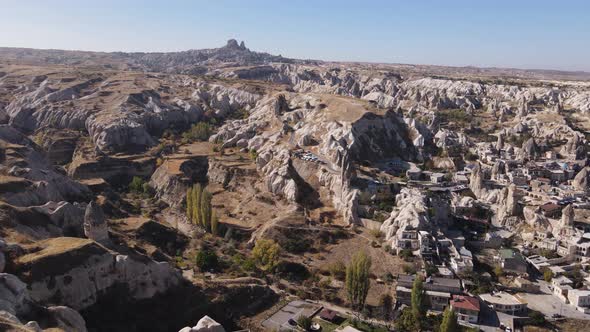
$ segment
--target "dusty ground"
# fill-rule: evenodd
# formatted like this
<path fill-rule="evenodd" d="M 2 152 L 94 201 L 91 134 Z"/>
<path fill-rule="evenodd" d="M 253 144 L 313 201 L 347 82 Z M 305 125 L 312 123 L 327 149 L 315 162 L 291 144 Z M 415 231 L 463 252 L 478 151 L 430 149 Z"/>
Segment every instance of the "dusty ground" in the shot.
<path fill-rule="evenodd" d="M 394 276 L 403 273 L 403 266 L 408 263 L 404 262 L 400 257 L 392 255 L 386 252 L 380 246 L 376 248 L 371 246 L 371 242 L 375 241 L 375 237 L 366 229 L 361 229 L 361 233 L 353 235 L 350 239 L 341 239 L 337 244 L 326 246 L 325 250 L 316 255 L 312 255 L 310 261 L 310 266 L 321 270 L 324 267 L 339 261 L 346 263 L 360 250 L 365 250 L 372 260 L 371 272 L 372 276 L 367 303 L 370 305 L 378 305 L 381 295 L 388 293 L 393 296 L 395 292 L 395 284 L 379 283 L 375 280 L 379 278 L 383 279 L 384 274 L 390 273 Z M 346 298 L 346 294 L 344 289 L 339 291 L 340 298 Z"/>
<path fill-rule="evenodd" d="M 556 322 L 548 322 L 545 326 L 541 327 L 533 326 L 524 326 L 524 332 L 552 332 L 556 330 L 563 332 L 575 332 L 590 331 L 590 320 L 567 319 L 562 321 Z"/>

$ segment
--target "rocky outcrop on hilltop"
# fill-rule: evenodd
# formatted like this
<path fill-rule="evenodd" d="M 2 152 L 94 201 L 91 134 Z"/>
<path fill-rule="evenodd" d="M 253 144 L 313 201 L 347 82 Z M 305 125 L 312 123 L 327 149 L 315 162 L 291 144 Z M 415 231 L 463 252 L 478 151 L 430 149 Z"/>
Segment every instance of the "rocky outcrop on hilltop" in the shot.
<path fill-rule="evenodd" d="M 144 90 L 127 96 L 120 102 L 112 106 L 108 110 L 94 114 L 86 119 L 85 126 L 96 147 L 102 151 L 111 152 L 141 150 L 155 145 L 156 137 L 162 134 L 166 128 L 186 128 L 190 124 L 196 122 L 201 116 L 203 112 L 200 107 L 180 100 L 170 103 L 163 102 L 160 94 L 152 90 Z"/>
<path fill-rule="evenodd" d="M 230 39 L 224 47 L 211 49 L 193 50 L 179 52 L 163 53 L 117 53 L 134 67 L 138 67 L 144 70 L 160 72 L 191 74 L 202 74 L 208 71 L 208 67 L 223 65 L 225 66 L 230 65 L 240 66 L 276 62 L 295 62 L 296 60 L 289 59 L 264 53 L 255 52 L 251 51 L 246 47 L 244 42 L 239 43 L 234 39 Z"/>
<path fill-rule="evenodd" d="M 39 131 L 38 136 L 50 158 L 58 163 L 66 163 L 70 161 L 78 138 L 87 134 L 97 149 L 105 153 L 132 152 L 143 151 L 155 145 L 165 130 L 186 130 L 193 124 L 202 119 L 206 111 L 208 117 L 224 118 L 234 111 L 248 111 L 260 97 L 259 94 L 221 83 L 205 82 L 182 76 L 162 76 L 130 73 L 125 77 L 112 72 L 102 73 L 92 73 L 82 77 L 76 77 L 80 73 L 72 72 L 65 72 L 75 77 L 61 78 L 61 73 L 49 73 L 38 80 L 29 80 L 17 72 L 0 79 L 8 82 L 5 89 L 10 101 L 5 111 L 10 126 L 28 134 Z"/>

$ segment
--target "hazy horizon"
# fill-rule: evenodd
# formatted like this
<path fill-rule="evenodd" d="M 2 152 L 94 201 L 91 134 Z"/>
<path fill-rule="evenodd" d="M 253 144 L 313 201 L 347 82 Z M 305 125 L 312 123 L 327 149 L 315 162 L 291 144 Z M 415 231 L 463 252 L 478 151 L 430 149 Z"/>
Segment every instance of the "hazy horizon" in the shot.
<path fill-rule="evenodd" d="M 572 0 L 557 4 L 545 0 L 527 3 L 504 1 L 477 3 L 461 0 L 444 2 L 424 1 L 417 3 L 374 1 L 363 3 L 348 1 L 325 1 L 312 6 L 306 3 L 277 3 L 269 1 L 218 1 L 214 3 L 197 1 L 126 1 L 121 3 L 110 0 L 95 4 L 81 4 L 74 1 L 60 0 L 47 3 L 40 1 L 19 2 L 8 0 L 0 0 L 8 15 L 0 23 L 0 29 L 8 32 L 0 40 L 0 47 L 13 47 L 108 52 L 169 52 L 221 47 L 229 39 L 243 40 L 252 51 L 269 53 L 291 58 L 346 62 L 389 63 L 468 67 L 582 71 L 590 73 L 590 3 Z"/>

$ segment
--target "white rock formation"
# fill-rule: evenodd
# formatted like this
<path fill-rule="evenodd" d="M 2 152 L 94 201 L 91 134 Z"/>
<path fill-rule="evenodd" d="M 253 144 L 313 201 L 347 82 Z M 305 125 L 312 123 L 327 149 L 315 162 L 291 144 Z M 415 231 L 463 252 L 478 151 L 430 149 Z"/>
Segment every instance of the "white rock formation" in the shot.
<path fill-rule="evenodd" d="M 107 221 L 105 217 L 101 207 L 95 202 L 91 201 L 86 208 L 84 216 L 84 233 L 86 237 L 95 241 L 100 242 L 106 242 L 109 240 L 108 229 Z"/>
<path fill-rule="evenodd" d="M 561 227 L 572 227 L 574 224 L 574 220 L 575 214 L 574 209 L 572 204 L 568 204 L 562 211 Z"/>
<path fill-rule="evenodd" d="M 225 332 L 225 330 L 221 325 L 214 320 L 208 316 L 205 316 L 199 320 L 196 326 L 192 327 L 186 327 L 180 330 L 179 332 Z"/>
<path fill-rule="evenodd" d="M 507 188 L 502 189 L 500 196 L 500 200 L 498 203 L 498 209 L 496 215 L 496 221 L 501 224 L 509 217 L 516 216 L 518 199 L 517 194 L 517 189 L 514 184 L 510 184 Z"/>
<path fill-rule="evenodd" d="M 403 188 L 400 193 L 396 196 L 396 204 L 388 219 L 383 222 L 380 229 L 385 235 L 386 241 L 390 242 L 393 248 L 397 247 L 397 243 L 402 231 L 408 229 L 419 230 L 423 230 L 431 226 L 428 214 L 426 199 L 422 192 L 417 189 Z"/>
<path fill-rule="evenodd" d="M 590 184 L 589 175 L 590 177 L 590 167 L 584 167 L 574 178 L 572 182 L 572 186 L 577 190 L 582 191 L 588 191 Z"/>

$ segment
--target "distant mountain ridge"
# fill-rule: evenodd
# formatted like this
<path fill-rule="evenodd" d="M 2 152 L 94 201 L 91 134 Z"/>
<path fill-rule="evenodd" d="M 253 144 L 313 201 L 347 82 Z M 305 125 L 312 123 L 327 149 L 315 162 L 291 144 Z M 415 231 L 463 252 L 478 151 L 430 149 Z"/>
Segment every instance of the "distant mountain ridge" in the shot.
<path fill-rule="evenodd" d="M 264 52 L 258 52 L 249 50 L 243 41 L 239 43 L 234 39 L 229 39 L 224 47 L 206 49 L 193 49 L 185 51 L 171 52 L 101 52 L 70 50 L 18 48 L 0 47 L 0 62 L 5 63 L 36 65 L 45 65 L 49 64 L 88 67 L 95 67 L 111 69 L 184 74 L 214 74 L 217 70 L 230 68 L 254 66 L 265 66 L 273 64 L 318 65 L 331 66 L 358 67 L 375 70 L 402 72 L 416 74 L 420 76 L 467 77 L 508 77 L 520 79 L 554 79 L 577 80 L 590 80 L 590 73 L 579 71 L 566 71 L 546 69 L 484 68 L 470 66 L 458 67 L 435 65 L 394 64 L 382 63 L 348 62 L 338 62 L 315 60 L 306 60 L 287 58 L 280 55 L 274 55 Z"/>

